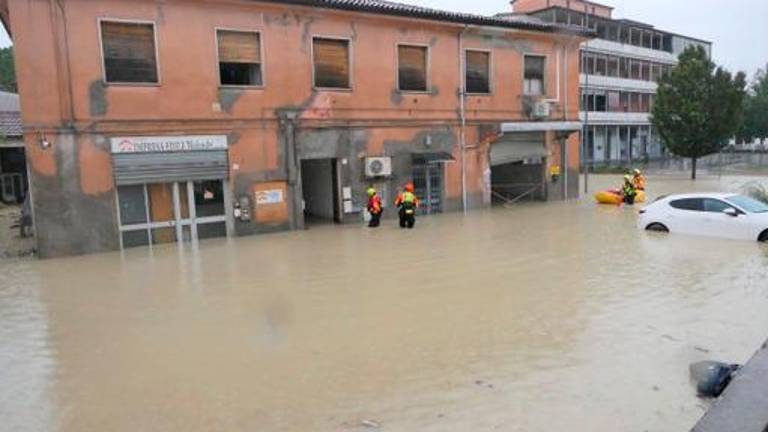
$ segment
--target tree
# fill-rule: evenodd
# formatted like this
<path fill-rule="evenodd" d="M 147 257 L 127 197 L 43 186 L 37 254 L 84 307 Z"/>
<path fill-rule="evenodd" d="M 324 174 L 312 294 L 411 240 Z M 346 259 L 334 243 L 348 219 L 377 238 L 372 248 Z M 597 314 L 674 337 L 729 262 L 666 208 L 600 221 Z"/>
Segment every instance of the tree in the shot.
<path fill-rule="evenodd" d="M 17 92 L 17 86 L 14 65 L 14 54 L 13 47 L 9 47 L 0 49 L 0 90 L 15 93 Z"/>
<path fill-rule="evenodd" d="M 744 101 L 744 119 L 743 126 L 739 134 L 739 138 L 744 141 L 751 141 L 757 138 L 762 139 L 768 138 L 768 65 L 766 65 L 766 69 L 758 71 L 748 92 Z"/>
<path fill-rule="evenodd" d="M 697 160 L 702 157 L 720 151 L 741 127 L 743 120 L 743 102 L 745 94 L 746 80 L 744 73 L 740 72 L 735 76 L 721 67 L 717 67 L 702 47 L 689 47 L 680 56 L 678 65 L 670 73 L 666 74 L 659 80 L 656 101 L 652 111 L 651 121 L 669 150 L 675 155 L 692 159 L 692 179 L 696 179 Z"/>

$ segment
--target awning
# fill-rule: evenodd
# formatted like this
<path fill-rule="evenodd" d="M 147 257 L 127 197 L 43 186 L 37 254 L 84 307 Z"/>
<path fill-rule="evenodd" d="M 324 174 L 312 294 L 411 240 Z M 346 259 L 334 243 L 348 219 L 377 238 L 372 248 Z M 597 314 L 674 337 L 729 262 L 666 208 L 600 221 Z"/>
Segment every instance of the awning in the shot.
<path fill-rule="evenodd" d="M 502 123 L 501 128 L 501 133 L 512 132 L 539 132 L 554 131 L 569 132 L 582 130 L 583 123 L 575 121 L 563 121 L 561 122 L 516 122 Z"/>
<path fill-rule="evenodd" d="M 545 144 L 545 137 L 543 132 L 529 132 L 527 133 L 510 133 L 504 134 L 495 142 L 491 144 L 490 151 L 490 157 L 491 165 L 494 166 L 523 161 L 529 159 L 537 159 L 546 157 L 548 154 Z"/>
<path fill-rule="evenodd" d="M 414 164 L 423 164 L 455 161 L 454 157 L 448 152 L 431 152 L 429 153 L 417 153 L 413 154 L 413 160 Z"/>

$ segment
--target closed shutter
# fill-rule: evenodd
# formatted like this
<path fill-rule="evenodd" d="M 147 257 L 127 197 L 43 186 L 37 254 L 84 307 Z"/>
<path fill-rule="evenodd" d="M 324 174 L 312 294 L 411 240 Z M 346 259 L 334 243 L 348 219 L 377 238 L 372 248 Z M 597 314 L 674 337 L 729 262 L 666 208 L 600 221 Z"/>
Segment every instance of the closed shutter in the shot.
<path fill-rule="evenodd" d="M 398 46 L 399 70 L 399 90 L 422 91 L 427 91 L 427 48 L 415 46 L 402 46 Z"/>
<path fill-rule="evenodd" d="M 222 179 L 228 177 L 228 159 L 226 150 L 220 151 L 199 151 L 171 153 L 153 153 L 113 154 L 113 169 L 115 180 L 118 185 L 124 185 L 150 183 L 159 183 L 190 180 Z"/>
<path fill-rule="evenodd" d="M 470 93 L 490 93 L 490 55 L 488 52 L 474 51 L 466 51 L 466 91 Z"/>
<path fill-rule="evenodd" d="M 258 33 L 250 32 L 226 31 L 218 30 L 218 50 L 219 62 L 226 63 L 261 63 L 260 41 L 260 37 Z"/>
<path fill-rule="evenodd" d="M 349 51 L 348 42 L 344 40 L 318 39 L 314 39 L 313 44 L 313 51 L 315 74 L 315 87 L 342 88 L 350 88 L 349 71 Z"/>
<path fill-rule="evenodd" d="M 145 83 L 154 83 L 158 82 L 155 52 L 154 28 L 153 24 L 113 22 L 103 21 L 101 27 L 105 74 L 106 82 Z"/>

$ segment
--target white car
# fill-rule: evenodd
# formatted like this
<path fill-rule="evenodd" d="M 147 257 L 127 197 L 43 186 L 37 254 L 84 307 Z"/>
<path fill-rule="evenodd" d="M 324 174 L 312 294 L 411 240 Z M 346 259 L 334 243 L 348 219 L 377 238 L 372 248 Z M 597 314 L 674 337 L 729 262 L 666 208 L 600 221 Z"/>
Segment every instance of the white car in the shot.
<path fill-rule="evenodd" d="M 646 230 L 690 234 L 753 241 L 768 242 L 768 204 L 743 195 L 715 193 L 691 194 L 663 196 L 641 210 L 638 224 L 640 228 Z"/>

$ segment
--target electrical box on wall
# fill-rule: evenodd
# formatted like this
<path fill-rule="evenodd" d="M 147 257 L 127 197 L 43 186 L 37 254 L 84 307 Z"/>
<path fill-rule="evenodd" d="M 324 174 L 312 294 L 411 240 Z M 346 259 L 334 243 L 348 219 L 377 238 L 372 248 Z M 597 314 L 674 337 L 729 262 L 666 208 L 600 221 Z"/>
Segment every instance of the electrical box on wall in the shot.
<path fill-rule="evenodd" d="M 366 177 L 384 177 L 391 176 L 392 172 L 392 166 L 390 157 L 369 157 L 365 159 L 365 173 Z"/>
<path fill-rule="evenodd" d="M 549 102 L 543 101 L 538 101 L 533 106 L 532 113 L 532 117 L 539 119 L 545 119 L 550 117 L 550 106 Z"/>

